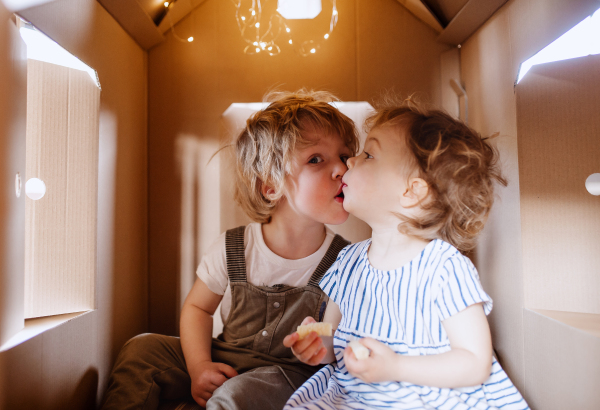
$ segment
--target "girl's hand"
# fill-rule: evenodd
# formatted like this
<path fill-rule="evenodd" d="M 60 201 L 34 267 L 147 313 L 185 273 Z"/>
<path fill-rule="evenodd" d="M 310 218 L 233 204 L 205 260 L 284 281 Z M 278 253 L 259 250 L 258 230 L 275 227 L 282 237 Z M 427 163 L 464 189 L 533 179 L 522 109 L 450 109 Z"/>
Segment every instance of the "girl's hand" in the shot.
<path fill-rule="evenodd" d="M 327 350 L 323 345 L 323 341 L 314 330 L 313 332 L 300 341 L 297 331 L 285 337 L 283 341 L 284 346 L 291 347 L 293 354 L 302 362 L 314 366 L 320 364 L 327 352 Z M 313 323 L 317 323 L 315 319 L 311 317 L 307 317 L 303 320 L 302 325 Z"/>
<path fill-rule="evenodd" d="M 362 338 L 359 342 L 371 351 L 370 356 L 362 360 L 358 360 L 350 347 L 346 347 L 344 354 L 345 365 L 351 375 L 360 379 L 368 383 L 374 383 L 394 380 L 394 371 L 397 366 L 400 356 L 386 345 L 372 338 Z"/>

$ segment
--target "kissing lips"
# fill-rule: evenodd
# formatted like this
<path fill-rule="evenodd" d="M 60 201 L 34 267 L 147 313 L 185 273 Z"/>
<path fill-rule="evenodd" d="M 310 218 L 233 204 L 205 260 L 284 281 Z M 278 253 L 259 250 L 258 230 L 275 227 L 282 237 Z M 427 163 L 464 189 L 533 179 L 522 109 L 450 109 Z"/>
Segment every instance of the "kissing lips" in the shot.
<path fill-rule="evenodd" d="M 342 190 L 343 186 L 345 186 L 346 185 L 342 184 L 339 189 L 334 199 L 335 199 L 335 201 L 339 203 L 343 203 L 344 199 L 344 194 Z"/>

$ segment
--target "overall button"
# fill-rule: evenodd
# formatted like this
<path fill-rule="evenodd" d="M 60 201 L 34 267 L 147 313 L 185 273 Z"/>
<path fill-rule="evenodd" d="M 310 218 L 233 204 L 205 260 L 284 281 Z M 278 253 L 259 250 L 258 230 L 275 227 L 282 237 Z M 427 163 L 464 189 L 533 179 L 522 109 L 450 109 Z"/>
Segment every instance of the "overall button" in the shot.
<path fill-rule="evenodd" d="M 268 333 L 265 329 L 262 333 L 262 336 L 266 337 L 267 335 L 268 337 Z"/>
<path fill-rule="evenodd" d="M 280 303 L 279 302 L 276 302 L 272 305 L 276 308 L 279 308 L 280 307 Z"/>

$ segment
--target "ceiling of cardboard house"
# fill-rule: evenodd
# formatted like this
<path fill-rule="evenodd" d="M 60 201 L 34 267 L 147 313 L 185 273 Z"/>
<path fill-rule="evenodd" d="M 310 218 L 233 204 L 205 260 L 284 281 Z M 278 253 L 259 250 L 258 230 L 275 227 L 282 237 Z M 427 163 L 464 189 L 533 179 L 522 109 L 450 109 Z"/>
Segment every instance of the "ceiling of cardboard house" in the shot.
<path fill-rule="evenodd" d="M 170 0 L 165 4 L 165 0 L 97 0 L 119 23 L 143 49 L 147 50 L 163 41 L 167 31 L 204 2 L 213 0 Z M 455 45 L 461 44 L 483 24 L 498 9 L 508 0 L 387 0 L 397 2 L 438 33 L 438 41 L 445 43 Z M 331 0 L 323 0 L 323 8 Z"/>

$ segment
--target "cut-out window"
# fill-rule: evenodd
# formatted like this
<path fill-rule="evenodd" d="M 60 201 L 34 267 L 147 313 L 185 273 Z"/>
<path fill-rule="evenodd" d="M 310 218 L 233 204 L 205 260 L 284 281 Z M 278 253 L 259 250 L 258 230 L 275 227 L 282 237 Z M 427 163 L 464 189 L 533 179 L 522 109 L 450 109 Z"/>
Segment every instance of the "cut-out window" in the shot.
<path fill-rule="evenodd" d="M 530 69 L 535 65 L 575 58 L 591 55 L 600 54 L 600 9 L 584 20 L 553 42 L 532 57 L 521 64 L 518 76 L 517 83 L 519 83 Z"/>

